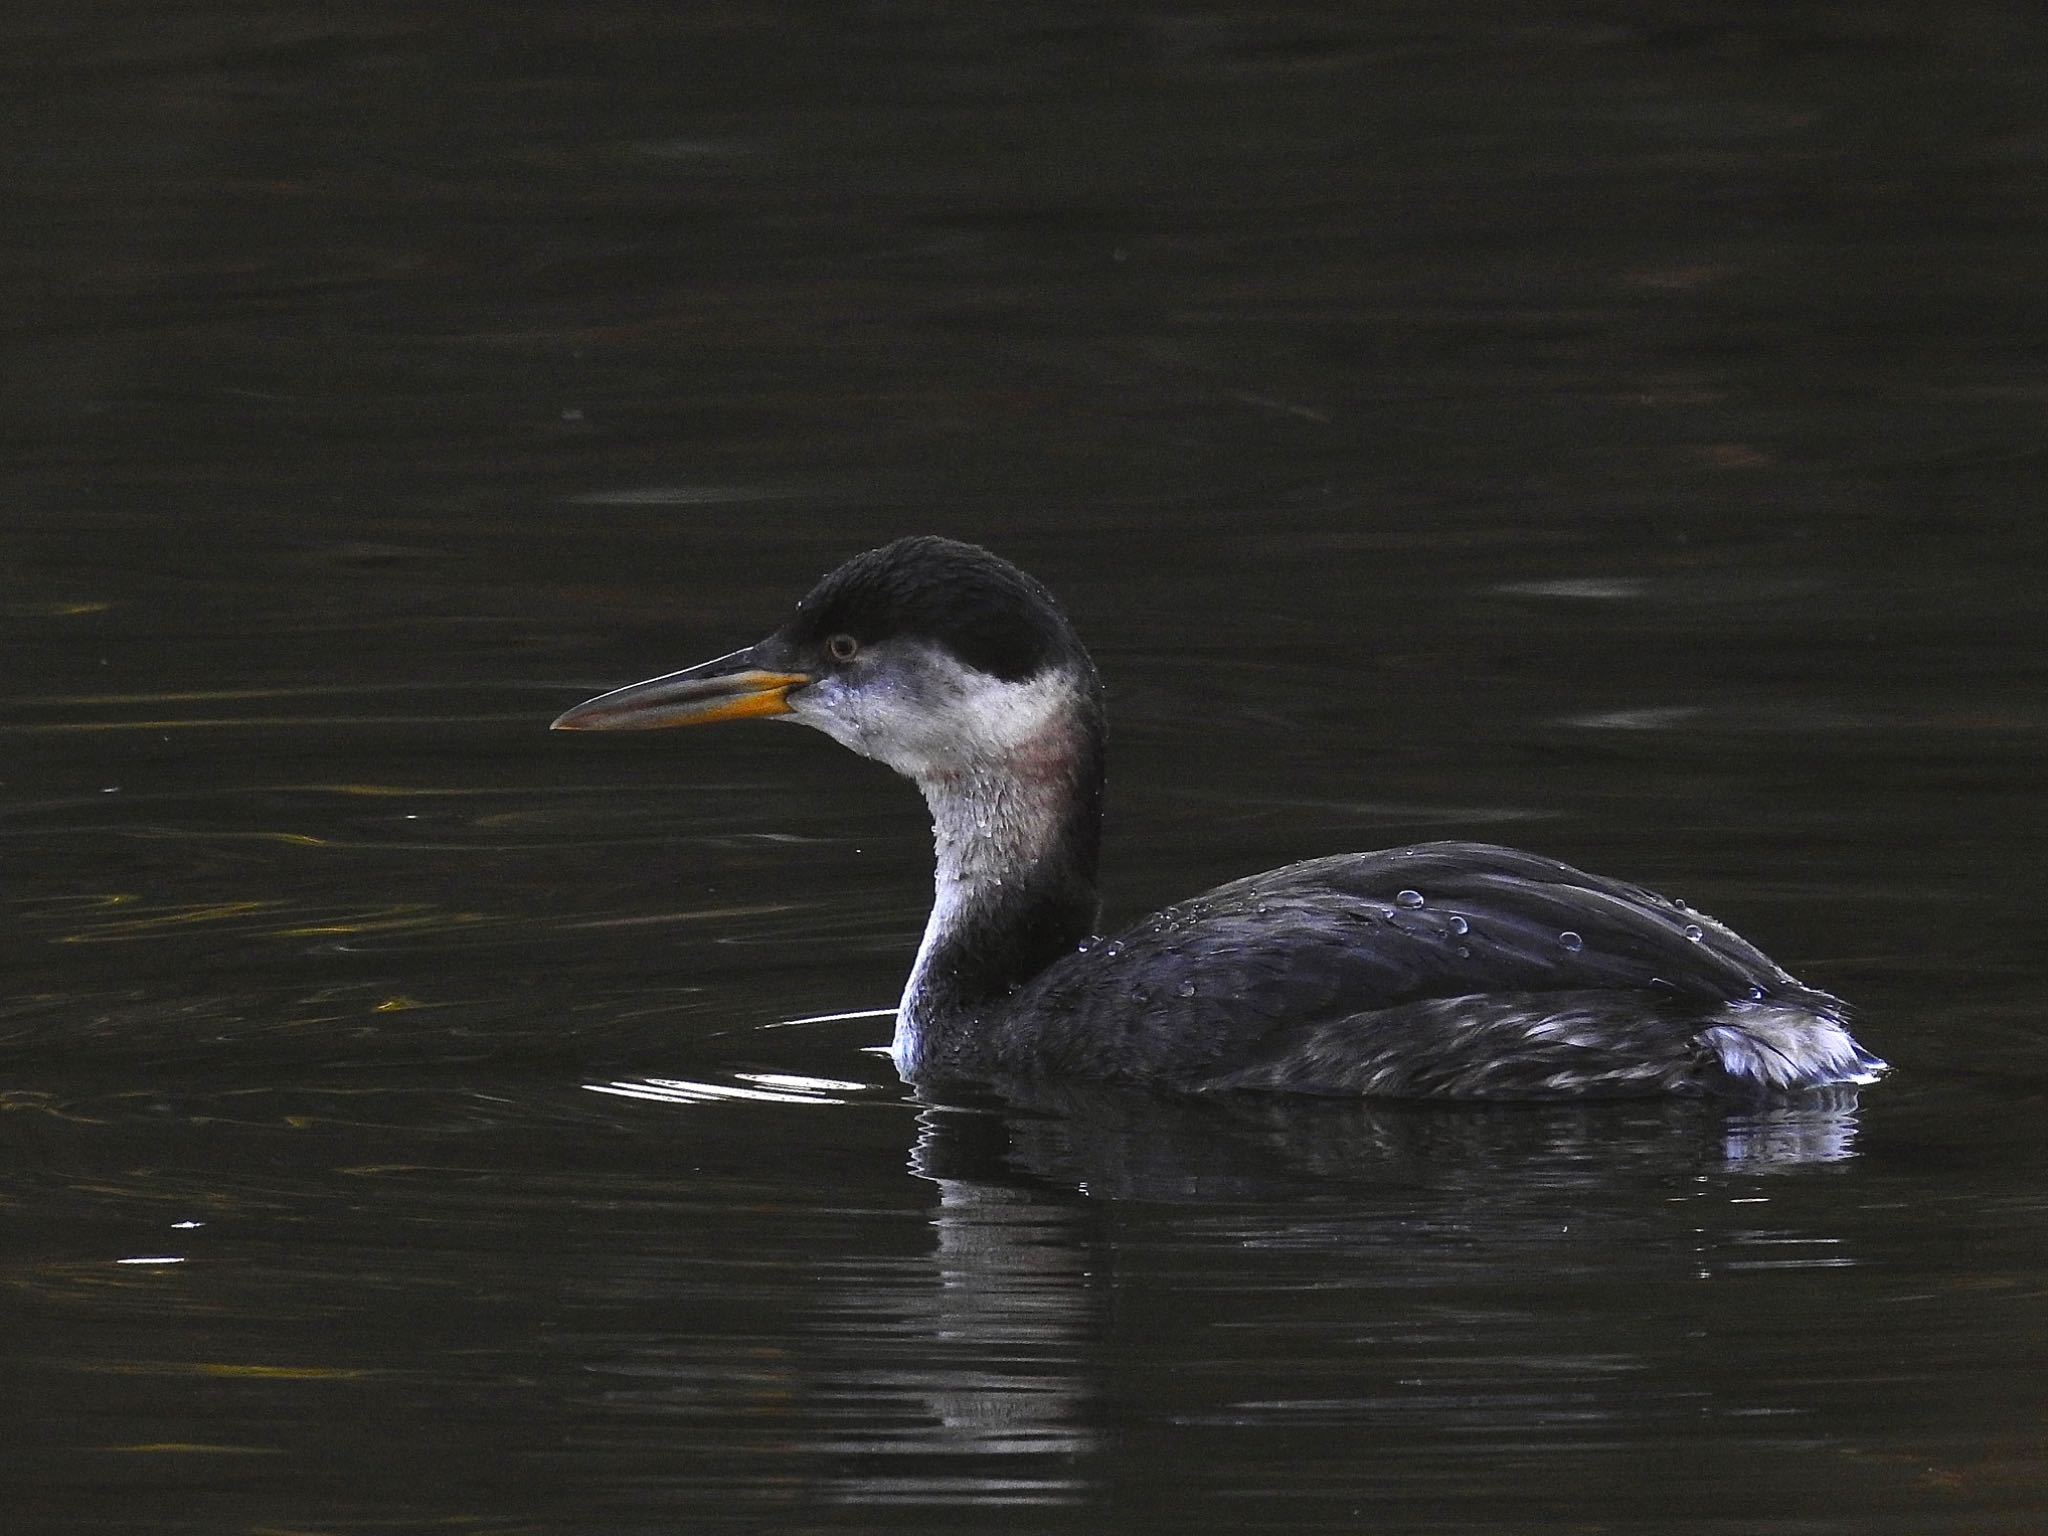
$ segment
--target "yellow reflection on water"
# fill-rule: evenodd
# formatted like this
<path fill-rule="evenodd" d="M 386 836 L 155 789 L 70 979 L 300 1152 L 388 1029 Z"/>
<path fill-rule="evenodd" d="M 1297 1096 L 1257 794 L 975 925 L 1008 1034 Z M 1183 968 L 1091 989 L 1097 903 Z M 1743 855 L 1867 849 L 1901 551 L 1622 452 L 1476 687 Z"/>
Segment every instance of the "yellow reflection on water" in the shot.
<path fill-rule="evenodd" d="M 108 611 L 113 605 L 106 601 L 12 601 L 0 604 L 0 618 L 46 618 L 83 616 Z"/>
<path fill-rule="evenodd" d="M 101 1361 L 79 1363 L 76 1368 L 98 1374 L 195 1376 L 224 1379 L 298 1381 L 342 1381 L 363 1379 L 380 1374 L 364 1368 L 266 1364 L 245 1362 L 165 1361 Z"/>
<path fill-rule="evenodd" d="M 174 905 L 136 910 L 133 893 L 81 897 L 79 904 L 89 910 L 121 909 L 124 915 L 97 921 L 53 937 L 53 942 L 71 945 L 138 941 L 169 932 L 213 925 L 232 925 L 274 938 L 326 938 L 382 933 L 470 928 L 498 920 L 483 912 L 441 909 L 424 903 L 402 903 L 376 908 L 317 915 L 296 904 L 274 899 L 243 899 Z"/>
<path fill-rule="evenodd" d="M 274 935 L 282 937 L 322 937 L 475 925 L 489 920 L 484 913 L 464 911 L 443 911 L 421 904 L 403 904 L 311 924 L 302 924 L 270 930 Z"/>
<path fill-rule="evenodd" d="M 100 942 L 142 936 L 167 929 L 228 920 L 260 911 L 278 903 L 257 899 L 182 905 L 99 924 L 83 932 L 60 935 L 55 942 L 64 943 Z M 108 906 L 131 902 L 135 899 L 131 894 L 103 898 Z"/>

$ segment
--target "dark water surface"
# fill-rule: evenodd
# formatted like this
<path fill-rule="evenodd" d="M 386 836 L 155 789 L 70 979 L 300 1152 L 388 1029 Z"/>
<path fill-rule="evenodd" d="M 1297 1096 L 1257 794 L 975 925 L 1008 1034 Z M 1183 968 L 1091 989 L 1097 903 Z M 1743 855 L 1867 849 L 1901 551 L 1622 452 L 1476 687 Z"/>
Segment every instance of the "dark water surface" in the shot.
<path fill-rule="evenodd" d="M 2048 327 L 2048 25 L 2031 5 L 1005 8 L 635 6 L 17 7 L 0 26 L 4 439 L 0 1167 L 0 1527 L 10 1532 L 635 1532 L 719 1530 L 2030 1532 L 2048 1528 L 2048 953 L 2043 931 Z M 1447 835 L 1509 840 L 1690 898 L 1860 1007 L 1860 1034 L 1898 1070 L 1860 1102 L 1722 1119 L 1690 1107 L 1505 1111 L 1071 1097 L 1030 1104 L 918 1104 L 877 1054 L 892 1000 L 923 919 L 929 849 L 915 794 L 806 733 L 750 726 L 675 738 L 550 738 L 545 721 L 585 693 L 748 642 L 845 553 L 920 529 L 990 541 L 1063 592 L 1111 681 L 1110 918 L 1291 857 Z"/>

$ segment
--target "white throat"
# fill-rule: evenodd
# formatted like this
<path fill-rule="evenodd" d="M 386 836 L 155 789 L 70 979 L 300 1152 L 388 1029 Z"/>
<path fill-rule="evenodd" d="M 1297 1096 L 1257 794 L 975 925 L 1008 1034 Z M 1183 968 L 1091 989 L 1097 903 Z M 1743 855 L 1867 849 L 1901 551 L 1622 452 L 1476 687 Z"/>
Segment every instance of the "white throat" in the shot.
<path fill-rule="evenodd" d="M 916 1054 L 923 1018 L 919 1000 L 937 989 L 948 941 L 979 913 L 993 912 L 1005 899 L 1006 887 L 1026 881 L 1060 836 L 1076 791 L 1076 755 L 1082 747 L 1075 711 L 1077 679 L 1066 673 L 1016 684 L 988 680 L 976 693 L 970 711 L 978 726 L 971 739 L 954 738 L 969 749 L 922 765 L 914 776 L 931 812 L 935 853 L 934 902 L 901 1002 L 892 1052 L 900 1068 L 907 1068 Z"/>

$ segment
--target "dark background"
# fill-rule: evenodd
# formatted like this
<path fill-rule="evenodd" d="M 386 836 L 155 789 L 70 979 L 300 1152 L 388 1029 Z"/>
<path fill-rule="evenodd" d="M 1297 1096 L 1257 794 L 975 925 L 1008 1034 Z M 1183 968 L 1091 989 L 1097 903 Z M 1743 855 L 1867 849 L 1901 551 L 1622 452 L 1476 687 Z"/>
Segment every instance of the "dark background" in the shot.
<path fill-rule="evenodd" d="M 17 6 L 0 21 L 0 856 L 7 916 L 0 1018 L 0 1329 L 10 1530 L 654 1530 L 985 1526 L 1258 1530 L 2029 1531 L 2045 1512 L 2042 940 L 2048 23 L 2033 5 L 739 6 Z M 1062 592 L 1111 683 L 1110 920 L 1290 857 L 1448 835 L 1515 842 L 1687 897 L 1860 1007 L 1859 1035 L 1900 1069 L 1857 1107 L 1731 1123 L 1675 1112 L 1413 1114 L 1279 1107 L 1209 1119 L 1150 1102 L 920 1110 L 872 1053 L 887 1020 L 771 1027 L 894 998 L 929 895 L 923 810 L 904 785 L 802 733 L 749 727 L 681 739 L 549 738 L 545 721 L 584 694 L 744 644 L 845 554 L 913 530 L 987 541 Z"/>

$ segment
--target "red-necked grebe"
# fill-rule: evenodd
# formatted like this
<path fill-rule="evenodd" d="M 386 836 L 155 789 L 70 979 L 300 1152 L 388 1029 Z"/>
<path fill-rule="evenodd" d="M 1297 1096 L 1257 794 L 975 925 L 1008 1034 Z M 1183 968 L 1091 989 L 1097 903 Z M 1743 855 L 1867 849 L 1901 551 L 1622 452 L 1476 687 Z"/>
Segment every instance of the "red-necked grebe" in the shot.
<path fill-rule="evenodd" d="M 650 729 L 748 717 L 776 717 L 809 725 L 915 781 L 929 804 L 936 841 L 936 899 L 902 999 L 892 1054 L 911 1082 L 1067 1076 L 1189 1091 L 1237 1089 L 1416 1098 L 1544 1100 L 1670 1094 L 1751 1096 L 1873 1081 L 1885 1066 L 1850 1037 L 1838 999 L 1805 986 L 1724 925 L 1656 894 L 1518 850 L 1458 841 L 1320 858 L 1242 879 L 1166 909 L 1108 938 L 1094 936 L 1105 746 L 1101 683 L 1059 603 L 1040 583 L 990 552 L 950 540 L 914 536 L 857 556 L 824 578 L 781 627 L 755 646 L 588 700 L 554 721 L 556 730 Z"/>

